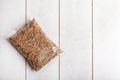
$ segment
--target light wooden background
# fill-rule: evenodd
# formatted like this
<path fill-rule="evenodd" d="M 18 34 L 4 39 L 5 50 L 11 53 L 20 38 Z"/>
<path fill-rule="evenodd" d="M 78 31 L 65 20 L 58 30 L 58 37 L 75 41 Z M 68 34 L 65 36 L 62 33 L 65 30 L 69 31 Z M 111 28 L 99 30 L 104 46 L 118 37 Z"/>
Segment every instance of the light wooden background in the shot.
<path fill-rule="evenodd" d="M 120 36 L 119 38 L 120 32 L 120 0 L 0 0 L 0 80 L 120 80 Z M 46 65 L 40 71 L 36 72 L 32 70 L 28 64 L 26 65 L 24 58 L 20 55 L 18 51 L 7 41 L 7 38 L 13 34 L 26 22 L 25 19 L 30 20 L 33 18 L 36 18 L 41 27 L 49 37 L 51 39 L 58 45 L 60 45 L 64 52 L 62 54 L 51 61 Z"/>

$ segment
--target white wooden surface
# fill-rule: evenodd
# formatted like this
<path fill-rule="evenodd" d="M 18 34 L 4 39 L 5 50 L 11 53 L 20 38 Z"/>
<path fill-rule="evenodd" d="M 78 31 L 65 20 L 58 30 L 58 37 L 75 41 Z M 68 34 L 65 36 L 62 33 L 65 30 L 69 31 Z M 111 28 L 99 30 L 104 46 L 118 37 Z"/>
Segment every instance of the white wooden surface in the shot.
<path fill-rule="evenodd" d="M 24 68 L 25 63 L 24 59 L 18 52 L 15 48 L 11 46 L 11 45 L 7 40 L 8 37 L 12 34 L 18 29 L 19 29 L 24 22 L 25 21 L 24 18 L 24 7 L 26 7 L 22 4 L 24 4 L 24 0 L 0 0 L 0 80 L 24 80 L 25 74 L 24 75 L 25 71 L 25 66 Z"/>
<path fill-rule="evenodd" d="M 120 71 L 120 40 L 119 36 L 120 32 L 120 15 L 119 17 L 120 11 L 120 1 L 118 0 L 93 0 L 93 7 L 92 4 L 92 0 L 60 0 L 60 16 L 59 13 L 59 0 L 25 0 L 12 0 L 0 0 L 0 80 L 115 80 L 120 80 L 120 75 L 119 77 Z M 51 39 L 58 45 L 59 29 L 59 15 L 60 17 L 60 45 L 64 52 L 60 55 L 60 79 L 59 78 L 59 64 L 58 57 L 57 57 L 51 61 L 46 65 L 39 71 L 37 72 L 33 71 L 29 65 L 28 64 L 26 69 L 25 65 L 25 61 L 24 59 L 19 53 L 7 40 L 8 37 L 15 33 L 25 22 L 25 17 L 27 17 L 27 20 L 31 20 L 32 18 L 36 18 L 41 27 L 49 37 Z M 93 45 L 93 72 L 92 69 L 92 43 Z M 27 10 L 27 15 L 25 15 L 25 7 Z M 92 7 L 93 9 L 93 17 L 92 14 Z M 92 34 L 93 36 L 93 44 L 92 41 Z M 27 68 L 27 75 L 25 72 Z M 93 28 L 93 35 L 92 32 L 92 26 Z M 93 74 L 93 79 L 92 78 L 92 72 Z M 92 21 L 93 18 L 93 22 Z"/>
<path fill-rule="evenodd" d="M 90 0 L 61 0 L 61 45 L 64 51 L 64 52 L 61 56 L 61 80 L 91 80 L 91 4 Z"/>
<path fill-rule="evenodd" d="M 120 32 L 120 14 L 120 0 L 94 0 L 94 80 L 120 80 L 120 75 L 119 77 L 120 71 L 120 36 L 119 38 Z"/>

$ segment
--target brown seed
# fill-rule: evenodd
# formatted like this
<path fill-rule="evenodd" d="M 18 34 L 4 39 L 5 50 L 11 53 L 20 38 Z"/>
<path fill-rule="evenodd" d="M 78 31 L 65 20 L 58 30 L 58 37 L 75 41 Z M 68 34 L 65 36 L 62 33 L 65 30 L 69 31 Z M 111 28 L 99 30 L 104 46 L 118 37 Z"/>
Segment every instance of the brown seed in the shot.
<path fill-rule="evenodd" d="M 26 58 L 31 65 L 33 69 L 37 71 L 43 67 L 45 65 L 52 59 L 56 56 L 61 52 L 61 49 L 54 44 L 45 34 L 35 20 L 34 18 L 30 23 L 26 24 L 25 25 L 22 29 L 21 29 L 15 34 L 11 37 L 10 36 L 9 40 L 14 47 Z M 56 48 L 57 51 L 54 51 L 53 48 Z"/>

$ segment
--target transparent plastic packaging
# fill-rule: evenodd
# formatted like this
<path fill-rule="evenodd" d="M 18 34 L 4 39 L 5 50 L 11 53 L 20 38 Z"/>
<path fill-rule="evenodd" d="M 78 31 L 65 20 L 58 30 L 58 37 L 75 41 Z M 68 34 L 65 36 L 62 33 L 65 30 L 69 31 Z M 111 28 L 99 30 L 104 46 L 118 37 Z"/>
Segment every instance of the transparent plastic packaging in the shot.
<path fill-rule="evenodd" d="M 30 23 L 24 24 L 26 25 L 22 28 L 12 36 L 9 39 L 9 40 L 14 47 L 26 58 L 34 70 L 38 71 L 40 69 L 50 61 L 56 56 L 60 54 L 62 52 L 60 48 L 56 46 L 57 45 L 53 43 L 45 34 L 35 20 L 34 18 Z"/>

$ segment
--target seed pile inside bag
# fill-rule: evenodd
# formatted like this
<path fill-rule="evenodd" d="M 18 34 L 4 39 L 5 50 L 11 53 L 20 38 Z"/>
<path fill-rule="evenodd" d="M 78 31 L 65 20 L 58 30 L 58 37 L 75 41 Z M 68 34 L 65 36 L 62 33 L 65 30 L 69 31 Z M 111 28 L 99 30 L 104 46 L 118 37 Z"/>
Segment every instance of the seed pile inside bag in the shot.
<path fill-rule="evenodd" d="M 56 56 L 61 53 L 61 49 L 54 44 L 45 34 L 38 24 L 34 18 L 32 21 L 26 24 L 25 25 L 24 27 L 19 30 L 19 31 L 9 38 L 9 40 L 14 47 L 26 58 L 34 70 L 37 71 L 43 67 L 45 65 L 52 59 Z"/>

